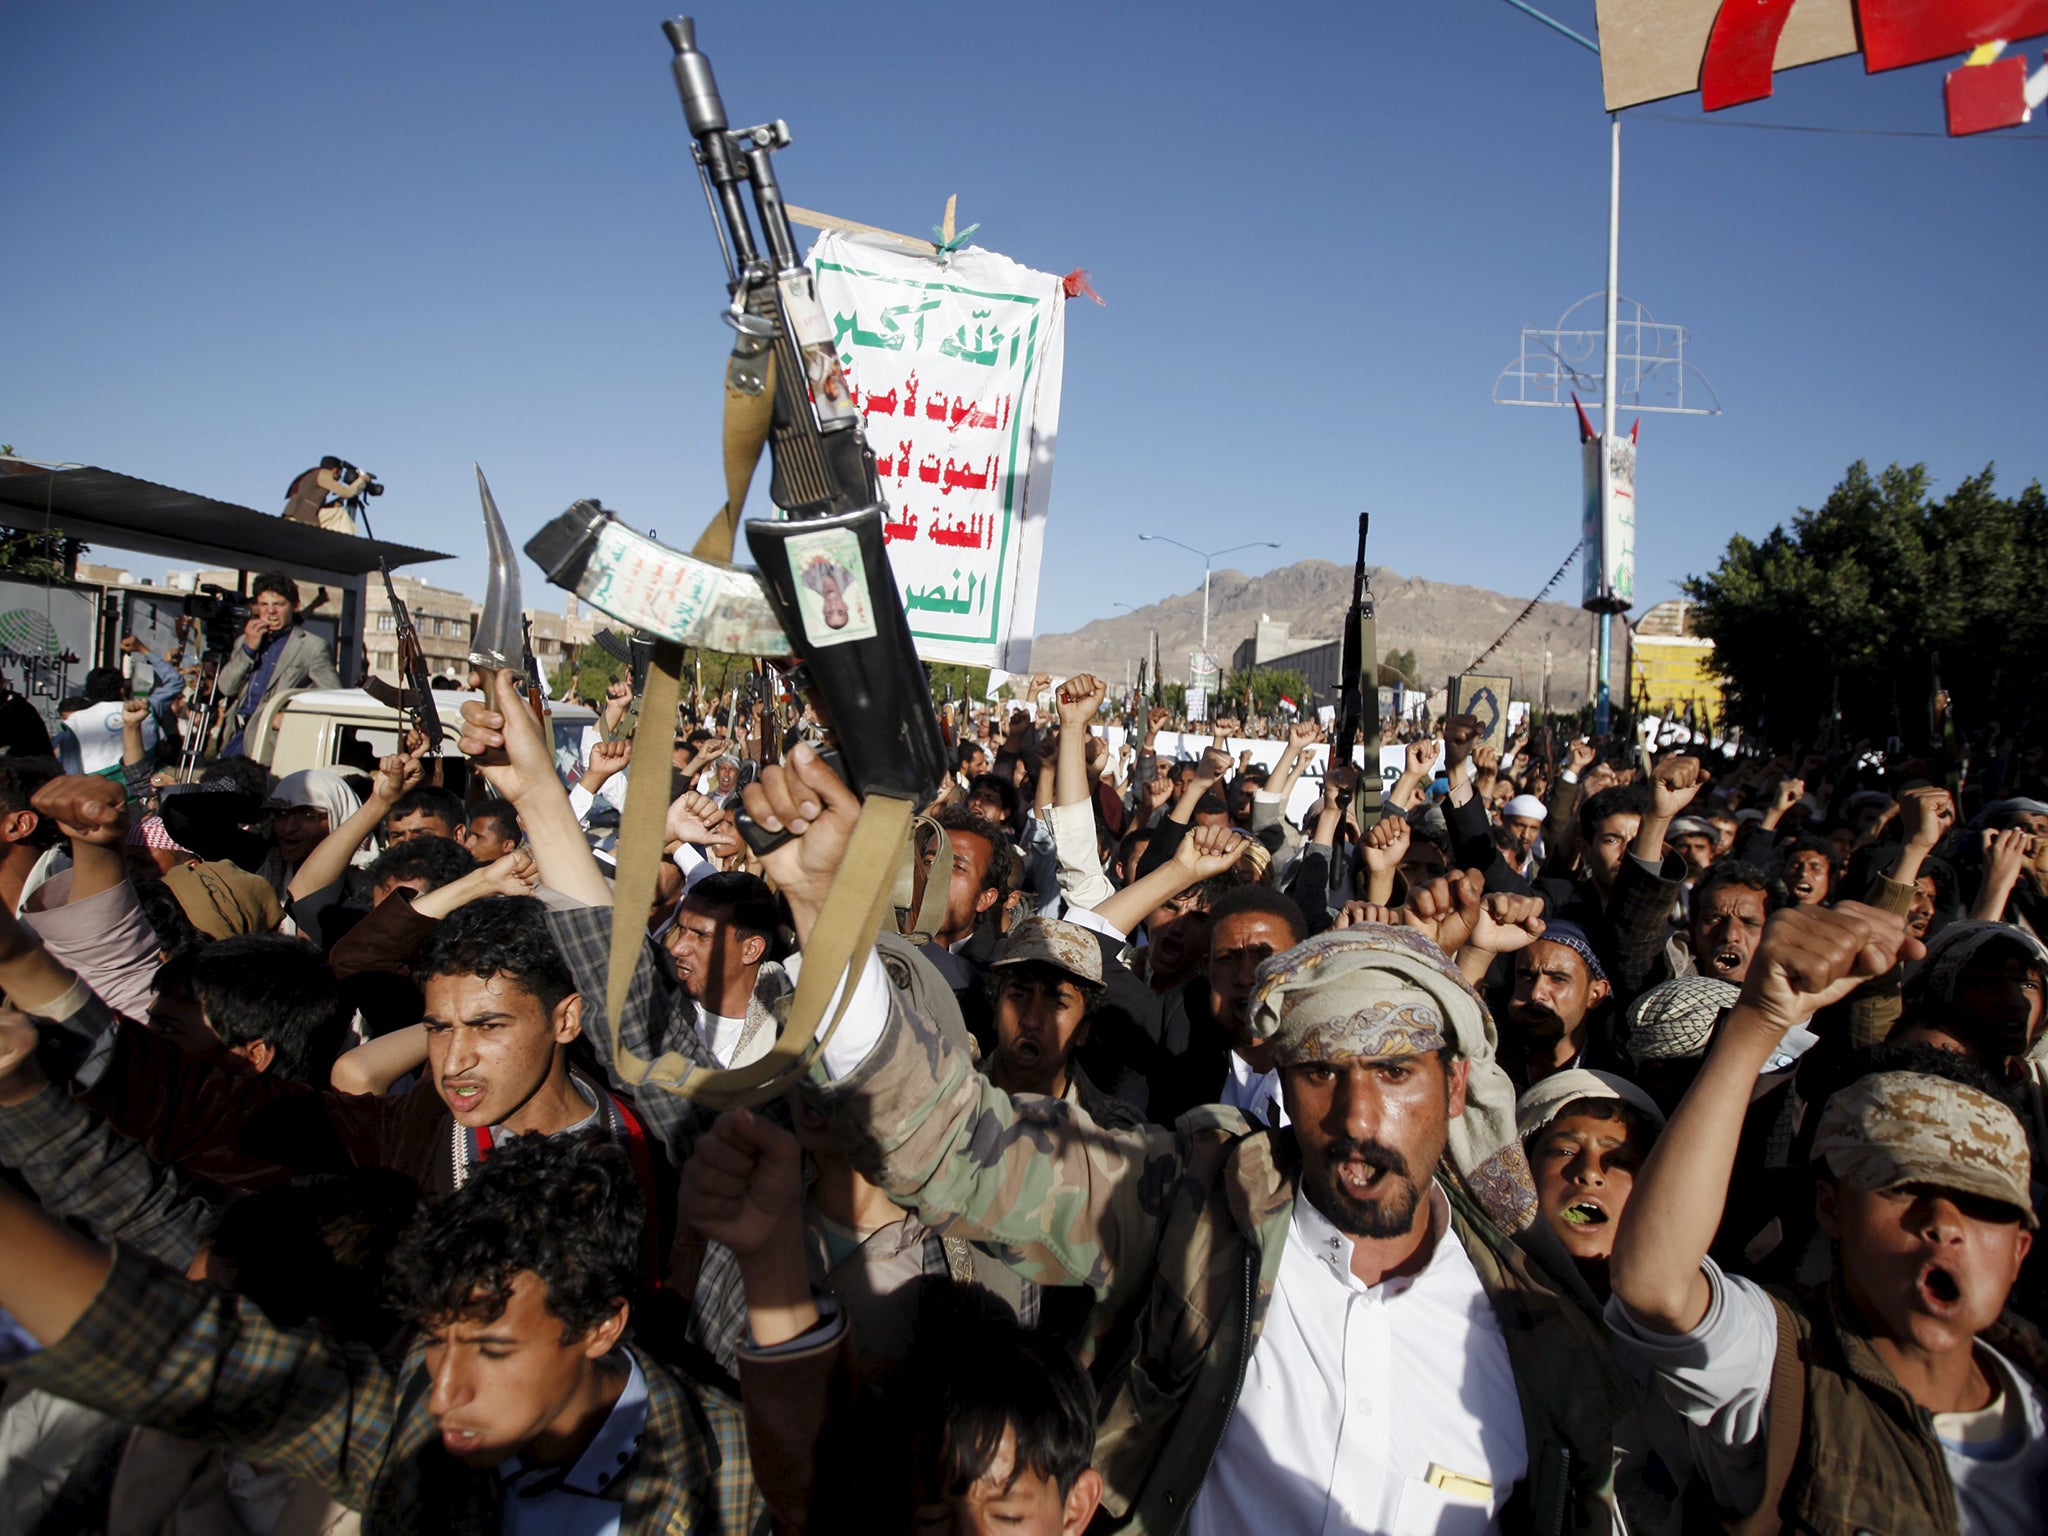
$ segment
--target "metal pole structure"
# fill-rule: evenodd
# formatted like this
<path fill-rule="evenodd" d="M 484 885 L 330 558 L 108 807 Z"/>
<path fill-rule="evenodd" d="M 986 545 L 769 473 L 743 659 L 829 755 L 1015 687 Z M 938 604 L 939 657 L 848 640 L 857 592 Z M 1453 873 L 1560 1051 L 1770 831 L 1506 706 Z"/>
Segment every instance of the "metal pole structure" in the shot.
<path fill-rule="evenodd" d="M 1621 176 L 1621 123 L 1618 113 L 1611 114 L 1610 197 L 1605 312 L 1602 451 L 1600 482 L 1602 536 L 1597 545 L 1603 559 L 1607 559 L 1606 534 L 1611 525 L 1612 474 L 1611 455 L 1617 423 L 1616 398 L 1618 387 L 1618 303 Z M 1602 611 L 1599 621 L 1599 650 L 1595 730 L 1604 735 L 1610 728 L 1611 612 Z M 1603 570 L 1600 581 L 1604 587 L 1608 574 Z"/>
<path fill-rule="evenodd" d="M 1204 657 L 1208 655 L 1210 577 L 1213 560 L 1222 555 L 1252 548 L 1281 548 L 1277 541 L 1254 541 L 1214 551 L 1203 551 L 1166 536 L 1142 532 L 1138 537 L 1141 541 L 1165 542 L 1203 559 L 1205 563 L 1201 649 Z"/>

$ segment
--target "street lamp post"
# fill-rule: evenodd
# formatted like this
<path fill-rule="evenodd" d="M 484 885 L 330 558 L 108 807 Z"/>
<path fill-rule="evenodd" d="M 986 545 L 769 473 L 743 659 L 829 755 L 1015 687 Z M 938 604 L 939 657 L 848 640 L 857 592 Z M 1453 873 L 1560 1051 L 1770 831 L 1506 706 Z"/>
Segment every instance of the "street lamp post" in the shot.
<path fill-rule="evenodd" d="M 1166 536 L 1146 533 L 1138 535 L 1141 541 L 1167 542 L 1205 560 L 1201 648 L 1205 656 L 1208 652 L 1210 579 L 1213 560 L 1222 555 L 1256 547 L 1277 548 L 1281 547 L 1276 541 L 1254 541 L 1210 552 L 1202 551 Z"/>

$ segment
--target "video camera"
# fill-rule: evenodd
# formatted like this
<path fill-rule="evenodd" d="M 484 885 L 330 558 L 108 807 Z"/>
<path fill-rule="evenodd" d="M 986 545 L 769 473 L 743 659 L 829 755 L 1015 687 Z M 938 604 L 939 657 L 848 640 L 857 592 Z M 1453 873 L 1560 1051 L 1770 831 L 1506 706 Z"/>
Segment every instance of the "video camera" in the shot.
<path fill-rule="evenodd" d="M 198 621 L 203 633 L 202 655 L 216 659 L 227 656 L 254 611 L 250 601 L 239 593 L 213 583 L 202 583 L 197 591 L 184 597 L 181 607 L 183 614 Z"/>
<path fill-rule="evenodd" d="M 346 460 L 339 462 L 337 474 L 345 484 L 361 477 L 364 483 L 356 496 L 350 498 L 347 504 L 359 508 L 363 497 L 382 496 L 386 487 L 373 476 L 368 475 Z"/>

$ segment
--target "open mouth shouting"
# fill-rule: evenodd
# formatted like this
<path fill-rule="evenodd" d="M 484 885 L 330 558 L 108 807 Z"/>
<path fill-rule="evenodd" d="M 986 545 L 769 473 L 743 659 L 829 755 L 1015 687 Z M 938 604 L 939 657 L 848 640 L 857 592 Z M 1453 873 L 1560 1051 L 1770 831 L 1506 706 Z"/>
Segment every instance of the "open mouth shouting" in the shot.
<path fill-rule="evenodd" d="M 1719 979 L 1734 981 L 1740 979 L 1746 967 L 1747 956 L 1739 949 L 1729 946 L 1711 952 L 1707 960 L 1708 973 Z"/>
<path fill-rule="evenodd" d="M 440 1084 L 441 1095 L 456 1119 L 467 1125 L 483 1124 L 478 1115 L 486 1104 L 487 1088 L 484 1083 L 471 1079 L 443 1079 Z"/>
<path fill-rule="evenodd" d="M 1563 1220 L 1573 1226 L 1586 1227 L 1595 1227 L 1607 1225 L 1612 1218 L 1598 1200 L 1589 1197 L 1575 1202 L 1567 1207 L 1560 1213 Z"/>
<path fill-rule="evenodd" d="M 1931 1262 L 1921 1268 L 1916 1280 L 1914 1299 L 1917 1309 L 1937 1318 L 1946 1319 L 1956 1316 L 1962 1309 L 1964 1298 L 1960 1282 L 1950 1268 L 1939 1262 Z"/>

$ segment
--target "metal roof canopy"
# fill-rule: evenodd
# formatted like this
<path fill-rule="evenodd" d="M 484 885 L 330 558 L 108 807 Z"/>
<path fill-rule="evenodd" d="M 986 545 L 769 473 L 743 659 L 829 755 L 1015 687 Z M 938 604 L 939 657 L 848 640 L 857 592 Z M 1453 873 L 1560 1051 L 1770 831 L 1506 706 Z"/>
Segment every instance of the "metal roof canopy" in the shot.
<path fill-rule="evenodd" d="M 442 553 L 335 532 L 96 467 L 80 466 L 6 473 L 13 466 L 0 461 L 0 526 L 58 533 L 94 544 L 211 567 L 251 572 L 276 571 L 304 580 L 355 587 L 383 559 L 392 567 L 450 558 Z"/>

